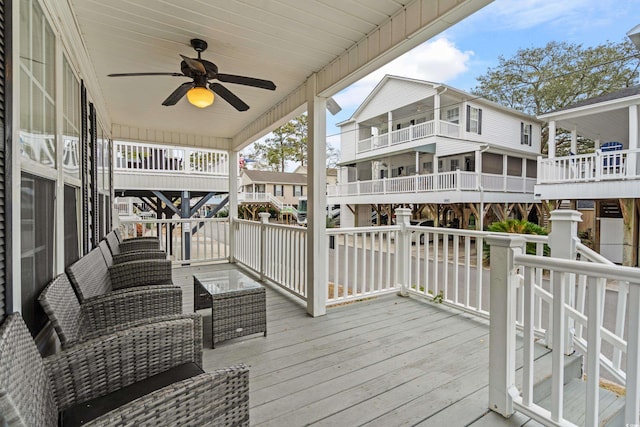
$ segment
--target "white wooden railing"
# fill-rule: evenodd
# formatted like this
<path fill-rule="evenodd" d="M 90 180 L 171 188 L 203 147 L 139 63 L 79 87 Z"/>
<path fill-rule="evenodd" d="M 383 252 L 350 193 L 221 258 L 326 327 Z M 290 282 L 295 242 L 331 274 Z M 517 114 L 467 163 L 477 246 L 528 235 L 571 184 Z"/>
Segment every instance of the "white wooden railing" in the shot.
<path fill-rule="evenodd" d="M 261 280 L 267 279 L 303 300 L 306 300 L 306 228 L 281 225 L 268 223 L 269 213 L 260 213 L 261 222 L 238 219 L 234 220 L 233 227 L 237 241 L 234 257 L 236 262 L 252 270 L 260 275 Z"/>
<path fill-rule="evenodd" d="M 350 182 L 327 186 L 327 195 L 331 197 L 367 195 L 376 195 L 439 191 L 478 191 L 478 173 L 456 170 L 457 171 L 419 175 Z M 536 178 L 531 178 L 489 174 L 483 173 L 481 176 L 483 191 L 490 191 L 524 193 L 532 193 Z"/>
<path fill-rule="evenodd" d="M 638 387 L 640 316 L 640 269 L 616 266 L 580 243 L 575 235 L 580 213 L 566 210 L 552 212 L 553 232 L 548 238 L 553 257 L 524 254 L 525 241 L 519 236 L 489 236 L 485 239 L 491 246 L 490 316 L 491 320 L 490 349 L 492 356 L 490 364 L 490 408 L 506 416 L 518 410 L 546 425 L 574 425 L 563 417 L 564 356 L 576 349 L 586 356 L 587 393 L 585 399 L 585 426 L 598 426 L 600 369 L 604 367 L 626 390 L 625 423 L 636 426 L 639 419 L 640 392 Z M 533 402 L 534 343 L 543 332 L 545 343 L 552 350 L 551 406 L 544 408 Z M 521 313 L 521 326 L 524 350 L 522 388 L 516 388 L 515 371 L 516 313 Z M 539 324 L 541 304 L 547 304 L 548 318 L 545 325 Z"/>
<path fill-rule="evenodd" d="M 623 150 L 603 152 L 597 149 L 595 153 L 549 158 L 538 157 L 538 184 L 565 182 L 586 182 L 608 180 L 618 180 L 626 178 L 640 178 L 637 168 L 640 150 Z"/>
<path fill-rule="evenodd" d="M 263 193 L 257 192 L 253 193 L 249 192 L 242 192 L 238 194 L 238 202 L 245 202 L 252 203 L 250 202 L 259 203 L 270 203 L 280 211 L 286 206 L 281 201 L 270 193 Z"/>
<path fill-rule="evenodd" d="M 387 133 L 374 136 L 358 141 L 357 146 L 357 153 L 361 153 L 369 151 L 416 140 L 435 135 L 435 123 L 433 120 L 413 125 Z M 440 121 L 440 135 L 452 137 L 460 137 L 460 128 L 459 124 L 452 123 L 445 121 Z"/>
<path fill-rule="evenodd" d="M 229 157 L 226 151 L 220 150 L 149 144 L 134 142 L 115 142 L 113 163 L 115 172 L 133 172 L 163 174 L 196 174 L 212 176 L 228 176 L 229 170 Z"/>
<path fill-rule="evenodd" d="M 120 227 L 125 238 L 139 236 L 155 236 L 160 238 L 162 248 L 168 253 L 170 259 L 176 264 L 224 261 L 229 259 L 229 222 L 227 218 L 193 218 L 189 219 L 160 219 L 120 220 Z"/>

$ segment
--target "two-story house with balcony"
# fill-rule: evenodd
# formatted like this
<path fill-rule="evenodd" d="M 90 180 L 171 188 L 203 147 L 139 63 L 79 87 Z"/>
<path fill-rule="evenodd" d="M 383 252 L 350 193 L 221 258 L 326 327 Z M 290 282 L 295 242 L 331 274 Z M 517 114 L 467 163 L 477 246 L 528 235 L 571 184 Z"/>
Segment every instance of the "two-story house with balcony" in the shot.
<path fill-rule="evenodd" d="M 538 116 L 549 123 L 549 135 L 555 137 L 549 139 L 549 158 L 540 158 L 538 162 L 539 169 L 535 193 L 536 199 L 548 201 L 570 200 L 573 204 L 584 200 L 595 201 L 595 214 L 590 224 L 585 224 L 584 228 L 589 229 L 596 250 L 613 262 L 631 266 L 638 266 L 638 247 L 640 196 L 639 127 L 640 86 L 634 86 L 612 93 L 582 101 L 562 109 Z M 571 133 L 571 153 L 577 153 L 577 141 L 580 136 L 594 141 L 594 149 L 592 153 L 556 157 L 556 132 L 561 129 Z"/>
<path fill-rule="evenodd" d="M 342 204 L 341 226 L 364 226 L 388 218 L 396 206 L 412 206 L 414 219 L 431 219 L 435 225 L 480 229 L 483 218 L 484 225 L 511 217 L 524 218 L 539 223 L 543 217 L 542 206 L 534 201 L 533 188 L 536 181 L 536 157 L 540 153 L 541 122 L 533 117 L 443 84 L 386 75 L 348 120 L 341 123 L 341 154 L 339 184 L 328 188 L 328 204 Z"/>

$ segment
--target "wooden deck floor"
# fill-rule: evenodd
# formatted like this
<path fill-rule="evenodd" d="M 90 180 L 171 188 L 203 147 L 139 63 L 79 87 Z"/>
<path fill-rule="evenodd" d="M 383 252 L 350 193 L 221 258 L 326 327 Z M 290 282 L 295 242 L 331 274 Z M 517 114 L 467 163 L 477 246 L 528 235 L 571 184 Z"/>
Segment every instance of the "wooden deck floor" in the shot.
<path fill-rule="evenodd" d="M 307 316 L 303 307 L 288 296 L 266 285 L 268 337 L 258 334 L 217 344 L 216 349 L 210 349 L 211 333 L 206 317 L 204 324 L 204 369 L 209 370 L 242 362 L 250 367 L 250 408 L 251 424 L 257 426 L 414 426 L 447 426 L 538 425 L 527 418 L 517 415 L 508 420 L 487 411 L 488 390 L 489 331 L 487 322 L 433 303 L 391 295 L 329 309 L 327 315 L 317 318 Z M 174 281 L 184 288 L 184 311 L 192 311 L 193 301 L 192 274 L 197 271 L 231 267 L 227 264 L 207 267 L 183 267 L 174 269 Z"/>

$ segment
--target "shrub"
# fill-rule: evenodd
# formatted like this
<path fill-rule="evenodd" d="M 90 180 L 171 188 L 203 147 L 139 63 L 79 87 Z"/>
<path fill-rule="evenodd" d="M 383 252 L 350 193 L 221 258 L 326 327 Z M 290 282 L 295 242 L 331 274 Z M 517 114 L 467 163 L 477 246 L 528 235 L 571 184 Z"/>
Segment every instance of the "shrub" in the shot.
<path fill-rule="evenodd" d="M 508 220 L 492 223 L 487 229 L 487 231 L 492 232 L 519 234 L 542 235 L 547 235 L 548 231 L 544 228 L 525 220 L 511 219 L 506 219 Z M 526 254 L 536 255 L 536 243 L 526 243 Z M 490 251 L 489 246 L 485 243 L 483 247 L 484 258 L 488 263 L 490 259 Z M 544 257 L 550 255 L 550 247 L 545 243 L 543 250 Z"/>

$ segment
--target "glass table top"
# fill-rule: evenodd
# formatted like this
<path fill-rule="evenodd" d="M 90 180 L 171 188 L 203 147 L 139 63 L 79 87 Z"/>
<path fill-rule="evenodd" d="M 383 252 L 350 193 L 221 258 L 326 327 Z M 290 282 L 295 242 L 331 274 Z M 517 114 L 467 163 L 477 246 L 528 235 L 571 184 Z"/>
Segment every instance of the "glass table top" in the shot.
<path fill-rule="evenodd" d="M 233 269 L 211 272 L 194 274 L 194 278 L 199 282 L 204 289 L 212 295 L 260 288 L 261 286 L 257 281 L 238 270 Z"/>

